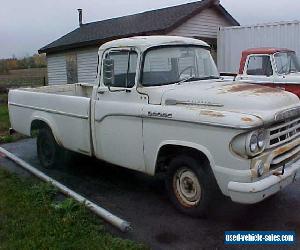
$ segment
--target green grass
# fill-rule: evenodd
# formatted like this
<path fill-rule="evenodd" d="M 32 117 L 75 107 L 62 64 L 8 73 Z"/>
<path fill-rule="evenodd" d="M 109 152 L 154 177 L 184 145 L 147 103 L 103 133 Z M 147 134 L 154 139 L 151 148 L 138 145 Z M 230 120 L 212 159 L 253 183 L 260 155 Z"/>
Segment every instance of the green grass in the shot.
<path fill-rule="evenodd" d="M 31 78 L 19 77 L 12 79 L 1 79 L 1 76 L 0 78 L 0 86 L 7 88 L 12 88 L 28 86 L 33 86 L 31 87 L 38 86 L 42 86 L 44 83 L 44 78 L 42 77 L 33 77 Z"/>
<path fill-rule="evenodd" d="M 115 237 L 105 231 L 99 219 L 88 211 L 83 206 L 71 199 L 66 199 L 61 202 L 54 202 L 57 192 L 50 184 L 41 183 L 31 179 L 21 179 L 5 171 L 0 169 L 0 249 L 85 249 L 145 249 L 145 247 L 132 242 L 128 240 L 124 240 Z"/>
<path fill-rule="evenodd" d="M 0 104 L 0 131 L 3 131 L 8 130 L 9 126 L 10 126 L 9 117 L 8 111 L 7 104 Z"/>
<path fill-rule="evenodd" d="M 7 94 L 0 94 L 0 143 L 7 143 L 16 141 L 24 137 L 19 134 L 9 135 L 9 131 L 10 125 L 8 109 L 7 102 Z"/>

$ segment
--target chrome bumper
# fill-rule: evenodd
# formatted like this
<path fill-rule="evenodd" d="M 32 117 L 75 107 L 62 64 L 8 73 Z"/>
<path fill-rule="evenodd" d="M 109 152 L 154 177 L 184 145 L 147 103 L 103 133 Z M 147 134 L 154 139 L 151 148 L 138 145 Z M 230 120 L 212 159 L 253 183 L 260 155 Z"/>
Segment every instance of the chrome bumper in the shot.
<path fill-rule="evenodd" d="M 287 168 L 285 170 L 284 174 L 279 176 L 273 175 L 270 176 L 256 182 L 249 183 L 229 182 L 228 186 L 228 190 L 232 201 L 240 203 L 249 204 L 253 204 L 259 202 L 276 193 L 288 185 L 292 183 L 296 180 L 296 175 L 299 179 L 300 173 L 300 159 L 294 163 Z"/>

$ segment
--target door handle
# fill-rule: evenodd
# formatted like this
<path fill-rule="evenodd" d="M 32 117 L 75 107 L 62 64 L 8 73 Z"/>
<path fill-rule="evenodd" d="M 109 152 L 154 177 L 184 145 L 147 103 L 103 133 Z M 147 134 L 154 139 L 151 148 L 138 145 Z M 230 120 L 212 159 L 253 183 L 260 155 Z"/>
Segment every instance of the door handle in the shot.
<path fill-rule="evenodd" d="M 99 94 L 104 94 L 106 91 L 103 89 L 101 89 L 96 92 Z"/>

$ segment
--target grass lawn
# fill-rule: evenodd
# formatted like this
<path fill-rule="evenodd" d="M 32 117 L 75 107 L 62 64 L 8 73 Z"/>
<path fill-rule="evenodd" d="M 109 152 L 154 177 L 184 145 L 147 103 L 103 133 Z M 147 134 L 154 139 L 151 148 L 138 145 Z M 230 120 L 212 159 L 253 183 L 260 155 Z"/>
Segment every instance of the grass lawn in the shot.
<path fill-rule="evenodd" d="M 57 192 L 50 184 L 42 183 L 34 179 L 21 179 L 12 174 L 0 169 L 0 249 L 121 249 L 145 249 L 145 247 L 132 242 L 115 237 L 105 231 L 99 219 L 88 211 L 81 205 L 69 198 L 59 202 L 55 200 Z"/>
<path fill-rule="evenodd" d="M 0 94 L 0 143 L 6 143 L 15 141 L 21 138 L 22 138 L 22 136 L 18 134 L 13 135 L 9 135 L 8 131 L 10 127 L 9 117 L 7 103 L 7 94 Z"/>

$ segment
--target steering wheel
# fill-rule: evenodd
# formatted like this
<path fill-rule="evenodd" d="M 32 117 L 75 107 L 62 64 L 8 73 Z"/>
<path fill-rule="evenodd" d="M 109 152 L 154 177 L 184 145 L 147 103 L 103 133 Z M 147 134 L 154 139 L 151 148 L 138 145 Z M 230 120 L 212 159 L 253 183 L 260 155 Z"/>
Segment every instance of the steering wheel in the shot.
<path fill-rule="evenodd" d="M 190 76 L 191 76 L 193 71 L 196 72 L 196 70 L 195 66 L 191 66 L 193 65 L 189 66 L 183 69 L 179 74 L 179 79 L 183 73 L 188 70 L 190 70 Z"/>

